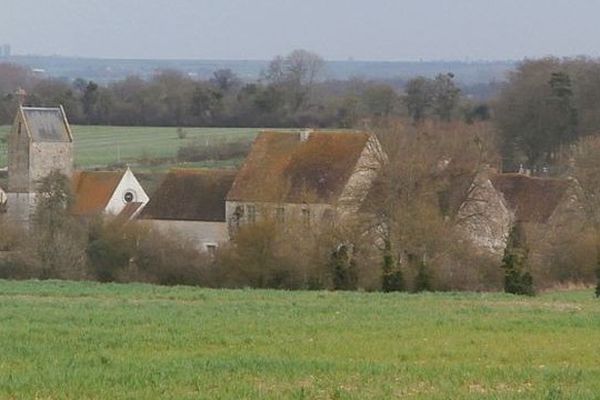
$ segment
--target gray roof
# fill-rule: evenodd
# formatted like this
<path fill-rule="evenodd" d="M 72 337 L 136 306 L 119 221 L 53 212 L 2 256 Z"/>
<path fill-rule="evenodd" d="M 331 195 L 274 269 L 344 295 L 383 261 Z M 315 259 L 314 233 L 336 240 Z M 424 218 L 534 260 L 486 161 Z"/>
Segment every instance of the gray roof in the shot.
<path fill-rule="evenodd" d="M 61 108 L 49 108 L 27 107 L 22 107 L 22 111 L 30 134 L 33 141 L 42 142 L 72 142 L 65 117 Z"/>

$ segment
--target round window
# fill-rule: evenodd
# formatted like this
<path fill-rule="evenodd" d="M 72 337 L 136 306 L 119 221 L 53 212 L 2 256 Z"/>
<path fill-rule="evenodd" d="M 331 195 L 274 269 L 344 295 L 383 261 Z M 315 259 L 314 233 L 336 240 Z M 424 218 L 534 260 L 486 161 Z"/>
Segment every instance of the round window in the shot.
<path fill-rule="evenodd" d="M 130 203 L 130 202 L 134 201 L 135 197 L 135 195 L 133 191 L 127 191 L 124 195 L 124 200 L 126 203 Z"/>

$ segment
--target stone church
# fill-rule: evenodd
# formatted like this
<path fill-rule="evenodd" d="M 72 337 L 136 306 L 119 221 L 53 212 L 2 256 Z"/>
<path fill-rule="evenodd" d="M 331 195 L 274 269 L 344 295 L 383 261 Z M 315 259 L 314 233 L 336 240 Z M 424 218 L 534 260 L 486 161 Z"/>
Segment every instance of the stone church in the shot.
<path fill-rule="evenodd" d="M 8 138 L 8 179 L 5 210 L 7 219 L 12 222 L 28 226 L 35 210 L 38 184 L 40 180 L 47 176 L 50 172 L 57 171 L 71 179 L 75 201 L 70 213 L 82 218 L 88 218 L 98 214 L 109 214 L 130 219 L 135 218 L 148 202 L 149 198 L 129 168 L 124 171 L 74 171 L 74 150 L 73 135 L 63 107 L 28 107 L 20 105 Z"/>
<path fill-rule="evenodd" d="M 36 202 L 36 186 L 40 179 L 44 178 L 50 171 L 57 170 L 70 178 L 73 173 L 73 136 L 62 106 L 54 108 L 26 107 L 20 105 L 13 126 L 8 138 L 8 181 L 6 193 L 7 199 L 7 216 L 10 220 L 27 224 L 34 210 Z"/>

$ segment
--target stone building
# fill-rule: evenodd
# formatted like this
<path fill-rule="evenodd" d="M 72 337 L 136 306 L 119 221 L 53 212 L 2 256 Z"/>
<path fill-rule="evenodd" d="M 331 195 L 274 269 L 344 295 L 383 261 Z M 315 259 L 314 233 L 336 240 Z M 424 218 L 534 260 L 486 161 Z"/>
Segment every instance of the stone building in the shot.
<path fill-rule="evenodd" d="M 511 227 L 516 223 L 522 224 L 527 231 L 537 230 L 536 238 L 540 239 L 539 232 L 554 232 L 568 224 L 583 222 L 585 215 L 581 200 L 580 187 L 575 179 L 542 178 L 513 173 L 496 173 L 492 171 L 485 171 L 476 177 L 468 197 L 461 206 L 458 213 L 458 227 L 475 246 L 496 256 L 502 256 Z"/>
<path fill-rule="evenodd" d="M 364 132 L 345 132 L 317 131 L 281 132 L 263 131 L 255 139 L 250 152 L 234 181 L 226 202 L 226 218 L 232 233 L 241 225 L 253 222 L 261 218 L 273 218 L 279 222 L 288 224 L 295 220 L 305 224 L 311 224 L 354 216 L 358 211 L 380 169 L 383 156 L 380 144 L 375 136 Z"/>
<path fill-rule="evenodd" d="M 74 203 L 70 211 L 74 215 L 87 218 L 99 215 L 111 215 L 130 220 L 136 217 L 142 210 L 150 199 L 130 169 L 128 168 L 124 171 L 76 171 L 72 180 L 74 199 Z"/>
<path fill-rule="evenodd" d="M 56 170 L 71 178 L 73 171 L 73 137 L 66 116 L 62 107 L 52 108 L 30 107 L 20 106 L 13 125 L 8 137 L 8 173 L 7 196 L 7 215 L 9 219 L 17 222 L 28 223 L 35 207 L 36 187 L 39 181 L 51 172 Z"/>
<path fill-rule="evenodd" d="M 170 171 L 153 194 L 149 203 L 140 214 L 140 219 L 159 231 L 168 235 L 176 234 L 194 244 L 198 249 L 211 253 L 215 251 L 217 247 L 229 240 L 227 225 L 225 217 L 225 196 L 230 189 L 236 174 L 236 170 L 222 169 L 175 169 Z"/>

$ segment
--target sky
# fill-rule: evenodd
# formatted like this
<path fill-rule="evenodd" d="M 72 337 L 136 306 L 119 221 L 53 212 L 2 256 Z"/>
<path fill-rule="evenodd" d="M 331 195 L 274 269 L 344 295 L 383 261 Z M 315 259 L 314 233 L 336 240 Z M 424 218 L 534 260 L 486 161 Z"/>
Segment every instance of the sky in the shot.
<path fill-rule="evenodd" d="M 10 43 L 14 54 L 54 55 L 111 58 L 190 59 L 268 59 L 301 47 L 313 51 L 330 60 L 387 60 L 391 61 L 442 60 L 516 60 L 526 57 L 586 55 L 600 57 L 600 0 L 25 0 L 0 0 L 0 43 Z"/>

